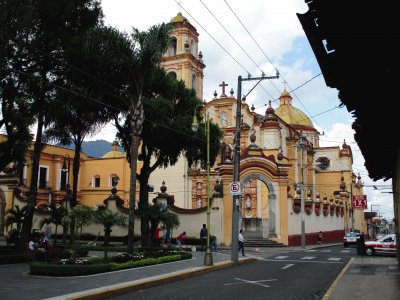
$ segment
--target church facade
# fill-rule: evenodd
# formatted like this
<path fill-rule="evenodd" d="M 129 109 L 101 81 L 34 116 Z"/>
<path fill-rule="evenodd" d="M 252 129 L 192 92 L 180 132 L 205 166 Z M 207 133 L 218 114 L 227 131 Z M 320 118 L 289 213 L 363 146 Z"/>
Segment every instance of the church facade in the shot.
<path fill-rule="evenodd" d="M 281 94 L 278 107 L 273 110 L 271 102 L 263 115 L 256 113 L 254 106 L 249 106 L 243 98 L 241 104 L 240 184 L 242 188 L 240 226 L 249 236 L 273 239 L 288 245 L 300 244 L 301 198 L 304 199 L 306 235 L 311 243 L 319 231 L 323 231 L 326 238 L 335 241 L 341 241 L 344 231 L 361 230 L 363 211 L 352 211 L 350 199 L 352 195 L 363 194 L 361 178 L 354 175 L 352 168 L 353 160 L 351 148 L 345 141 L 341 147 L 320 147 L 319 142 L 320 133 L 315 129 L 310 119 L 300 110 L 293 105 L 291 95 L 284 89 Z M 210 172 L 211 182 L 216 185 L 222 185 L 223 193 L 223 230 L 219 239 L 227 244 L 231 243 L 233 197 L 229 193 L 229 184 L 233 182 L 234 137 L 236 133 L 237 101 L 233 88 L 226 92 L 227 83 L 222 81 L 220 94 L 215 91 L 213 99 L 204 100 L 203 112 L 210 116 L 210 121 L 218 124 L 224 130 L 224 136 L 221 142 L 221 152 Z M 193 78 L 199 78 L 205 66 L 201 52 L 192 52 L 199 48 L 197 31 L 181 13 L 171 20 L 174 25 L 170 48 L 177 51 L 168 51 L 164 58 L 164 68 L 176 78 L 184 80 L 188 87 L 196 88 L 197 96 L 202 99 L 202 87 L 193 85 Z M 192 210 L 207 206 L 206 171 L 197 165 L 189 166 L 183 157 L 175 166 L 154 172 L 150 179 L 151 183 L 156 186 L 164 180 L 170 194 L 174 196 L 174 205 L 185 209 Z M 203 82 L 198 79 L 197 84 Z"/>

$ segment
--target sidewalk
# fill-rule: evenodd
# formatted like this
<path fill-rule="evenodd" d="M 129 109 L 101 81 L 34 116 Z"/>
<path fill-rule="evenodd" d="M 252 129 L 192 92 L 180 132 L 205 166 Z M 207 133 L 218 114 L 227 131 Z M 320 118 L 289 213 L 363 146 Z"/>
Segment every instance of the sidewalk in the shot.
<path fill-rule="evenodd" d="M 396 300 L 400 298 L 400 266 L 398 265 L 396 257 L 374 256 L 358 256 L 351 259 L 348 264 L 339 275 L 331 287 L 324 296 L 323 299 L 336 300 L 348 299 L 357 300 L 376 300 L 377 298 L 387 300 Z"/>
<path fill-rule="evenodd" d="M 218 253 L 213 253 L 213 266 L 208 267 L 203 265 L 204 259 L 204 252 L 193 252 L 193 259 L 170 263 L 88 276 L 55 278 L 32 276 L 28 274 L 29 268 L 28 264 L 6 265 L 0 266 L 0 271 L 3 279 L 0 283 L 2 299 L 15 299 L 24 300 L 45 299 L 49 300 L 62 299 L 98 299 L 159 285 L 163 283 L 175 281 L 232 266 L 230 254 Z M 395 257 L 372 256 L 374 257 L 358 256 L 351 259 L 325 294 L 322 299 L 327 300 L 350 299 L 354 300 L 361 299 L 374 299 L 378 297 L 386 300 L 399 299 L 400 291 L 400 270 Z M 243 258 L 239 256 L 239 263 L 244 263 L 256 259 L 250 254 L 271 253 L 285 251 L 302 251 L 331 246 L 335 244 L 323 244 L 321 245 L 308 245 L 305 250 L 299 247 L 259 248 L 247 248 L 247 252 L 250 256 Z"/>

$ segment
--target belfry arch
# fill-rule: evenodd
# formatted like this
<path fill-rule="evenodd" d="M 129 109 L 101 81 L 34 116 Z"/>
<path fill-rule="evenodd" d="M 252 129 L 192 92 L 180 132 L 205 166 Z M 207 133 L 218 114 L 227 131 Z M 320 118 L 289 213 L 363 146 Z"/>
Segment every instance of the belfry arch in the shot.
<path fill-rule="evenodd" d="M 253 180 L 259 180 L 264 183 L 267 188 L 268 192 L 268 197 L 267 201 L 268 209 L 268 216 L 266 221 L 264 217 L 261 212 L 261 216 L 263 227 L 262 226 L 263 237 L 266 238 L 273 237 L 277 237 L 278 234 L 277 229 L 279 228 L 278 224 L 279 220 L 279 212 L 277 212 L 277 208 L 276 201 L 277 198 L 274 186 L 270 179 L 266 176 L 262 174 L 258 173 L 250 173 L 242 177 L 240 181 L 242 186 L 247 182 Z M 257 205 L 261 205 L 262 199 L 258 199 Z"/>

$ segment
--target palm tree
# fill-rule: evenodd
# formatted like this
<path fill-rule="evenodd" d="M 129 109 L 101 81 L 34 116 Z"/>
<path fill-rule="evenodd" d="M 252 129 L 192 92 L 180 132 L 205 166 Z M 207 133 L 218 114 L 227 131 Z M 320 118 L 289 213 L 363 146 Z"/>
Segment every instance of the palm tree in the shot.
<path fill-rule="evenodd" d="M 128 252 L 133 254 L 135 203 L 136 191 L 138 148 L 144 120 L 143 97 L 146 85 L 150 83 L 153 71 L 161 65 L 162 57 L 167 48 L 171 24 L 163 24 L 150 27 L 145 33 L 134 28 L 130 37 L 113 28 L 105 27 L 99 27 L 90 34 L 88 42 L 88 50 L 92 57 L 98 57 L 99 61 L 97 65 L 99 76 L 105 81 L 116 87 L 114 90 L 104 85 L 106 98 L 110 98 L 113 107 L 119 108 L 114 118 L 118 129 L 120 113 L 125 116 L 126 124 L 130 130 L 130 138 L 122 141 L 127 152 L 131 170 L 130 181 L 129 212 L 128 239 Z M 148 220 L 142 218 L 141 227 L 142 243 L 147 244 L 148 232 Z M 148 201 L 140 201 L 141 209 L 146 210 L 148 206 Z"/>
<path fill-rule="evenodd" d="M 110 229 L 114 226 L 118 226 L 124 228 L 128 227 L 127 226 L 127 218 L 123 215 L 117 212 L 113 212 L 109 209 L 100 209 L 95 213 L 94 218 L 94 223 L 98 224 L 103 225 L 104 229 L 105 236 L 104 237 L 104 244 L 106 247 L 104 253 L 104 258 L 106 261 L 107 257 L 107 247 L 109 244 L 111 233 L 113 231 Z"/>
<path fill-rule="evenodd" d="M 19 205 L 15 205 L 15 209 L 11 209 L 7 210 L 7 213 L 5 221 L 5 225 L 8 226 L 13 225 L 15 222 L 17 225 L 17 231 L 20 232 L 24 219 L 27 213 L 27 206 L 25 206 L 20 209 Z"/>
<path fill-rule="evenodd" d="M 52 203 L 50 206 L 51 210 L 51 214 L 49 217 L 43 218 L 40 222 L 40 228 L 42 228 L 45 224 L 50 223 L 54 224 L 55 226 L 54 244 L 56 245 L 57 241 L 57 232 L 58 226 L 62 225 L 62 220 L 65 215 L 66 215 L 67 211 L 63 206 L 56 207 L 56 205 Z"/>
<path fill-rule="evenodd" d="M 94 223 L 98 224 L 103 225 L 105 234 L 104 241 L 104 245 L 109 245 L 110 236 L 112 231 L 111 228 L 114 226 L 118 226 L 124 228 L 128 227 L 127 226 L 127 218 L 123 215 L 117 212 L 113 212 L 109 209 L 99 209 L 95 214 Z"/>

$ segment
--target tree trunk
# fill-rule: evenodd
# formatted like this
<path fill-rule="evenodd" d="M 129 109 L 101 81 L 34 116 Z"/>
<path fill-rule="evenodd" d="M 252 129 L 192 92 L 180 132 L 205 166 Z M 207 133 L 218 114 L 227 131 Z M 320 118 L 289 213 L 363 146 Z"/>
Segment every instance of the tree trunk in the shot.
<path fill-rule="evenodd" d="M 143 212 L 141 222 L 142 247 L 149 247 L 151 243 L 151 230 L 149 230 L 149 219 L 146 213 L 148 209 L 149 205 L 148 198 L 148 176 L 142 176 L 146 174 L 142 168 L 140 183 L 140 198 L 139 209 Z"/>
<path fill-rule="evenodd" d="M 80 160 L 81 144 L 77 143 L 75 145 L 75 149 L 73 163 L 73 178 L 72 193 L 72 197 L 70 200 L 70 209 L 74 208 L 77 204 L 77 196 L 78 180 L 80 165 Z M 70 231 L 70 242 L 71 246 L 74 243 L 76 234 L 75 231 L 75 222 L 74 218 L 71 218 Z M 70 175 L 69 173 L 68 176 Z"/>
<path fill-rule="evenodd" d="M 134 223 L 136 195 L 137 168 L 138 149 L 144 118 L 143 106 L 142 104 L 141 97 L 139 97 L 138 102 L 132 108 L 133 112 L 131 122 L 131 134 L 130 157 L 130 167 L 131 171 L 130 178 L 130 187 L 129 210 L 128 237 L 128 253 L 133 254 L 134 246 L 133 248 L 134 238 Z"/>
<path fill-rule="evenodd" d="M 109 245 L 110 237 L 112 230 L 110 229 L 106 229 L 108 228 L 104 229 L 105 234 L 104 241 L 104 245 L 107 246 Z"/>
<path fill-rule="evenodd" d="M 44 122 L 44 117 L 42 112 L 38 116 L 38 123 L 36 137 L 32 159 L 32 172 L 28 197 L 27 204 L 27 212 L 23 224 L 21 232 L 21 236 L 18 247 L 20 252 L 27 252 L 27 245 L 30 239 L 31 232 L 32 228 L 33 216 L 36 203 L 38 178 L 40 157 L 41 151 L 43 147 L 42 142 L 42 133 Z"/>

